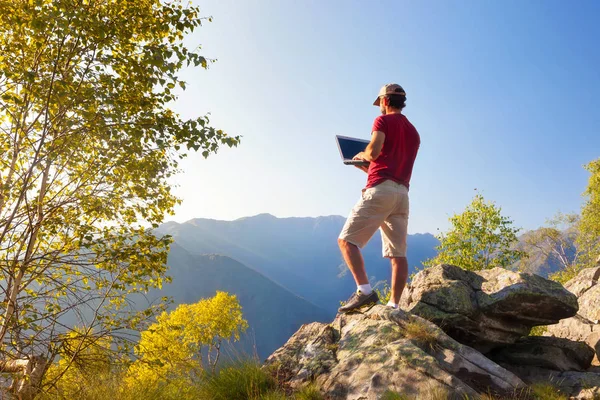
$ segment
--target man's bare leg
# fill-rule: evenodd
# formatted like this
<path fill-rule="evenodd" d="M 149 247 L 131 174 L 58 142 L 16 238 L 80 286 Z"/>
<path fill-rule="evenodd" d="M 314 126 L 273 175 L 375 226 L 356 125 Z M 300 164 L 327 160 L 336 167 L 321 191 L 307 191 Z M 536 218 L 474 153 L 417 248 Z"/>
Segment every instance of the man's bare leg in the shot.
<path fill-rule="evenodd" d="M 375 304 L 379 302 L 378 294 L 370 287 L 364 264 L 364 260 L 358 247 L 342 239 L 338 239 L 338 243 L 344 259 L 354 278 L 357 285 L 357 290 L 352 296 L 343 306 L 338 309 L 339 312 L 344 313 L 358 309 L 363 306 Z"/>
<path fill-rule="evenodd" d="M 391 284 L 391 299 L 395 304 L 399 304 L 402 293 L 407 281 L 408 275 L 408 263 L 406 257 L 392 257 L 391 260 L 392 271 Z"/>
<path fill-rule="evenodd" d="M 357 285 L 364 285 L 369 283 L 364 264 L 363 258 L 359 248 L 355 245 L 348 242 L 342 239 L 338 239 L 338 244 L 344 259 L 354 278 Z"/>

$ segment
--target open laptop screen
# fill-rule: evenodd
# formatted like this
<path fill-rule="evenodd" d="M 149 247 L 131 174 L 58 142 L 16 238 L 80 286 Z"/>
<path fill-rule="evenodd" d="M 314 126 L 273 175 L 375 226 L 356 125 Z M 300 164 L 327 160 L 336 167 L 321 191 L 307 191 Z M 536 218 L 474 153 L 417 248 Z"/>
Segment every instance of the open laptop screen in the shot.
<path fill-rule="evenodd" d="M 368 140 L 359 139 L 346 137 L 342 136 L 336 136 L 338 143 L 339 148 L 342 156 L 345 160 L 350 160 L 357 154 L 365 150 L 369 142 Z"/>

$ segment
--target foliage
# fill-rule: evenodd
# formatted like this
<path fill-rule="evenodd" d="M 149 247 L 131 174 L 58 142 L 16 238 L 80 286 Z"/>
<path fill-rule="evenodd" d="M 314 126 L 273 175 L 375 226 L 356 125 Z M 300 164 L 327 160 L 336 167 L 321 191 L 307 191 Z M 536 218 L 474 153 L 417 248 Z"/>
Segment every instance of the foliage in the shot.
<path fill-rule="evenodd" d="M 261 395 L 258 399 L 261 400 L 288 400 L 289 398 L 281 391 L 277 390 L 275 391 L 271 391 Z"/>
<path fill-rule="evenodd" d="M 529 333 L 529 336 L 544 336 L 547 330 L 547 326 L 534 326 L 536 327 L 532 327 Z"/>
<path fill-rule="evenodd" d="M 581 253 L 575 245 L 579 229 L 579 216 L 576 214 L 563 214 L 559 212 L 552 219 L 548 220 L 545 226 L 533 231 L 527 232 L 523 237 L 521 244 L 521 249 L 528 253 L 529 257 L 520 261 L 516 266 L 522 271 L 535 273 L 538 266 L 544 266 L 547 268 L 551 265 L 556 265 L 562 270 L 571 270 L 578 264 Z"/>
<path fill-rule="evenodd" d="M 388 283 L 384 281 L 377 283 L 373 289 L 377 294 L 379 299 L 382 304 L 387 304 L 387 303 L 391 298 L 391 289 Z"/>
<path fill-rule="evenodd" d="M 40 354 L 51 361 L 56 356 L 63 318 L 75 319 L 85 333 L 95 332 L 95 336 L 111 336 L 116 349 L 126 351 L 129 344 L 123 328 L 137 329 L 160 310 L 160 306 L 139 312 L 127 302 L 129 294 L 145 292 L 164 283 L 169 238 L 156 238 L 148 228 L 157 226 L 179 201 L 171 192 L 169 180 L 178 170 L 178 163 L 188 150 L 199 150 L 206 157 L 222 145 L 235 146 L 239 140 L 211 127 L 206 116 L 185 120 L 168 108 L 177 98 L 176 88 L 186 89 L 177 72 L 189 65 L 207 67 L 207 59 L 183 45 L 183 37 L 201 25 L 198 7 L 184 6 L 181 1 L 75 0 L 0 0 L 0 284 L 4 298 L 0 299 L 0 349 L 8 360 L 24 354 Z"/>
<path fill-rule="evenodd" d="M 584 196 L 585 201 L 582 207 L 581 215 L 573 214 L 564 214 L 558 213 L 553 219 L 549 220 L 546 226 L 526 234 L 524 242 L 524 250 L 529 253 L 530 259 L 521 262 L 519 268 L 526 271 L 538 265 L 549 264 L 557 265 L 559 270 L 550 275 L 551 279 L 563 284 L 576 276 L 582 269 L 594 266 L 595 260 L 600 253 L 600 159 L 586 165 L 586 169 L 591 173 Z"/>
<path fill-rule="evenodd" d="M 583 250 L 583 254 L 581 265 L 583 267 L 593 267 L 596 259 L 600 256 L 600 158 L 584 166 L 590 173 L 587 187 L 584 196 L 585 201 L 581 213 L 581 219 L 577 241 L 578 246 Z"/>
<path fill-rule="evenodd" d="M 477 194 L 462 214 L 453 215 L 450 219 L 451 227 L 449 231 L 438 236 L 440 244 L 437 248 L 438 252 L 437 256 L 425 262 L 426 267 L 444 263 L 456 265 L 468 270 L 479 270 L 497 267 L 507 268 L 527 255 L 524 251 L 514 248 L 518 241 L 517 234 L 520 229 L 513 227 L 513 221 L 501 214 L 501 208 L 490 202 L 486 202 L 481 194 Z"/>
<path fill-rule="evenodd" d="M 382 394 L 381 400 L 406 400 L 410 399 L 407 396 L 399 394 L 399 393 L 388 390 Z"/>
<path fill-rule="evenodd" d="M 207 376 L 202 385 L 200 398 L 206 400 L 226 400 L 230 399 L 249 400 L 259 399 L 265 396 L 273 397 L 273 392 L 276 392 L 277 386 L 274 378 L 261 368 L 260 364 L 257 360 L 250 359 L 236 361 Z"/>
<path fill-rule="evenodd" d="M 556 387 L 549 383 L 538 383 L 530 386 L 531 393 L 534 399 L 539 400 L 567 400 L 569 397 L 561 393 Z"/>
<path fill-rule="evenodd" d="M 431 327 L 425 323 L 413 317 L 409 322 L 403 324 L 402 329 L 405 337 L 415 342 L 419 346 L 428 351 L 433 350 L 436 348 L 438 340 L 438 333 Z"/>
<path fill-rule="evenodd" d="M 141 333 L 140 341 L 135 349 L 139 359 L 135 361 L 128 371 L 127 380 L 129 387 L 153 391 L 163 387 L 165 393 L 178 393 L 179 398 L 192 398 L 192 393 L 180 393 L 181 387 L 186 387 L 183 383 L 190 380 L 199 381 L 205 373 L 205 367 L 210 367 L 213 372 L 218 361 L 222 341 L 231 339 L 235 341 L 239 340 L 241 334 L 247 327 L 247 322 L 243 319 L 241 307 L 238 302 L 236 296 L 218 291 L 215 296 L 209 299 L 204 299 L 194 304 L 182 304 L 169 313 L 163 312 L 147 330 Z M 203 359 L 203 348 L 206 353 L 206 364 Z"/>
<path fill-rule="evenodd" d="M 319 390 L 316 385 L 313 384 L 306 386 L 293 395 L 293 400 L 324 400 L 323 396 Z"/>
<path fill-rule="evenodd" d="M 521 248 L 528 253 L 529 257 L 520 261 L 516 266 L 522 271 L 535 273 L 539 266 L 547 268 L 551 266 L 557 266 L 558 270 L 550 274 L 549 278 L 563 284 L 575 276 L 584 267 L 585 253 L 577 243 L 580 232 L 580 216 L 576 214 L 563 214 L 559 212 L 552 219 L 548 220 L 545 226 L 524 235 Z"/>
<path fill-rule="evenodd" d="M 61 341 L 62 345 L 59 352 L 60 360 L 50 366 L 45 376 L 42 399 L 80 399 L 99 400 L 110 398 L 114 392 L 118 391 L 121 381 L 120 362 L 114 358 L 114 353 L 110 348 L 110 340 L 105 337 L 98 337 L 76 329 L 64 335 Z"/>

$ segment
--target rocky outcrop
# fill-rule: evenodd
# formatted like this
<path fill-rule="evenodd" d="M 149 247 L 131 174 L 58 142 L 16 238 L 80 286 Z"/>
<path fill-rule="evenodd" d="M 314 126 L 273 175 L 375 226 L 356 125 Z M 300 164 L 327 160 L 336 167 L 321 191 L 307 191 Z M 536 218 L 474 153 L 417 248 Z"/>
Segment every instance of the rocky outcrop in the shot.
<path fill-rule="evenodd" d="M 264 366 L 278 376 L 278 380 L 294 390 L 314 381 L 328 399 L 378 399 L 385 391 L 394 391 L 408 397 L 443 391 L 449 396 L 475 396 L 479 393 L 496 393 L 500 395 L 511 393 L 524 385 L 518 377 L 487 358 L 477 351 L 454 340 L 431 322 L 401 310 L 395 310 L 382 306 L 376 306 L 363 313 L 338 315 L 332 324 L 314 323 L 302 326 L 285 345 L 268 358 Z"/>
<path fill-rule="evenodd" d="M 577 276 L 565 284 L 565 288 L 577 296 L 579 304 L 579 309 L 578 314 L 570 318 L 562 320 L 557 324 L 548 327 L 546 334 L 552 336 L 578 341 L 583 341 L 596 350 L 596 358 L 593 364 L 600 365 L 600 347 L 600 267 L 583 269 Z"/>
<path fill-rule="evenodd" d="M 453 265 L 440 265 L 424 270 L 418 273 L 404 292 L 401 301 L 402 308 L 435 323 L 456 340 L 484 352 L 516 342 L 520 337 L 527 336 L 532 326 L 556 324 L 559 320 L 574 316 L 578 309 L 577 297 L 559 284 L 536 275 L 514 272 L 499 268 L 475 272 L 467 271 Z"/>
<path fill-rule="evenodd" d="M 528 385 L 541 384 L 550 384 L 558 388 L 560 391 L 571 399 L 582 400 L 597 400 L 600 396 L 600 371 L 589 370 L 584 372 L 570 371 L 562 372 L 554 370 L 528 366 L 520 366 L 501 364 L 505 367 L 523 379 Z"/>
<path fill-rule="evenodd" d="M 491 359 L 499 363 L 523 366 L 531 366 L 538 367 L 560 371 L 585 371 L 590 367 L 594 354 L 594 350 L 584 342 L 577 342 L 566 339 L 550 337 L 533 336 L 520 339 L 515 343 L 494 350 L 486 355 Z"/>
<path fill-rule="evenodd" d="M 600 267 L 583 269 L 577 276 L 566 283 L 564 287 L 578 297 L 579 309 L 578 314 L 583 317 L 595 323 L 598 323 L 600 319 Z"/>

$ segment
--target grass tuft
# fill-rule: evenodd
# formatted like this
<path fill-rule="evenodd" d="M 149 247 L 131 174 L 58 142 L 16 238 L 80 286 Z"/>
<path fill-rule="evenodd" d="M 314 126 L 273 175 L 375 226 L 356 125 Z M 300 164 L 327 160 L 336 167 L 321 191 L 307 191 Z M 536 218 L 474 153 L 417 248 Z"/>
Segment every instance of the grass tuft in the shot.
<path fill-rule="evenodd" d="M 415 319 L 413 319 L 402 326 L 403 328 L 405 337 L 413 341 L 425 350 L 435 350 L 437 346 L 437 332 L 431 327 Z"/>
<path fill-rule="evenodd" d="M 310 385 L 301 389 L 301 390 L 294 394 L 293 399 L 296 400 L 325 400 L 324 396 L 323 396 L 315 385 Z"/>
<path fill-rule="evenodd" d="M 542 336 L 546 333 L 547 329 L 547 326 L 534 326 L 536 327 L 532 327 L 529 333 L 529 336 Z"/>
<path fill-rule="evenodd" d="M 381 400 L 410 400 L 410 398 L 405 395 L 400 394 L 389 390 L 384 393 L 380 399 Z"/>
<path fill-rule="evenodd" d="M 538 383 L 530 386 L 531 392 L 535 400 L 568 400 L 569 397 L 561 393 L 559 389 L 549 383 Z"/>
<path fill-rule="evenodd" d="M 227 400 L 231 399 L 244 400 L 255 400 L 262 399 L 265 395 L 277 396 L 270 392 L 276 392 L 277 387 L 275 379 L 262 369 L 258 361 L 252 359 L 248 360 L 240 360 L 223 367 L 218 371 L 210 375 L 202 382 L 201 393 L 202 400 Z M 273 399 L 278 397 L 270 397 Z"/>

